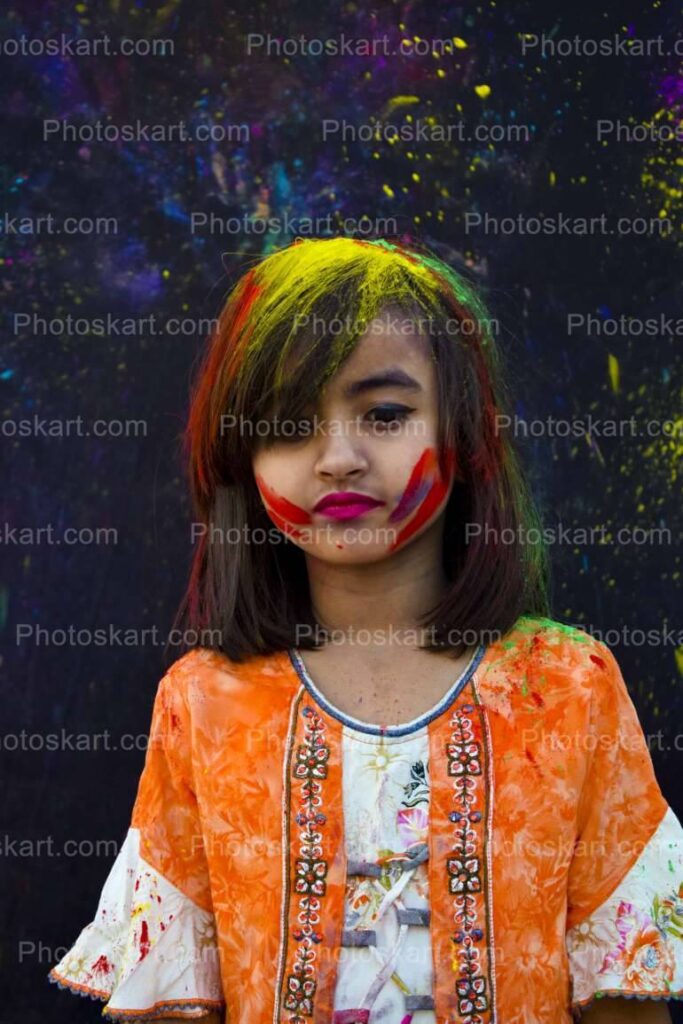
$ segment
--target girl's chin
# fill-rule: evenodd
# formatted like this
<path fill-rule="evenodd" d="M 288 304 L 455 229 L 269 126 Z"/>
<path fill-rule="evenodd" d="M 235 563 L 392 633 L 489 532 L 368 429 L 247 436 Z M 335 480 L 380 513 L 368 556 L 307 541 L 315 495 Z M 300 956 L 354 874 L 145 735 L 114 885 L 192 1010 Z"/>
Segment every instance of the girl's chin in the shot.
<path fill-rule="evenodd" d="M 342 562 L 359 564 L 375 562 L 385 559 L 391 554 L 388 543 L 371 543 L 349 540 L 335 542 L 331 540 L 323 544 L 302 545 L 302 549 L 306 555 L 324 561 Z"/>

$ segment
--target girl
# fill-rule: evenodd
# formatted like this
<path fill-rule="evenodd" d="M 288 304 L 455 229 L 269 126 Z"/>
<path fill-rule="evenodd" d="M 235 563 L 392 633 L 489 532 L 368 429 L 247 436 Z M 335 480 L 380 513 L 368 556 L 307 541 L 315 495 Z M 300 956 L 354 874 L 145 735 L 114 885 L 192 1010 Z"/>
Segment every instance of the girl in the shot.
<path fill-rule="evenodd" d="M 528 538 L 537 520 L 508 436 L 499 360 L 484 309 L 463 278 L 428 252 L 395 244 L 340 239 L 298 241 L 246 272 L 229 297 L 198 376 L 187 433 L 199 542 L 179 622 L 201 632 L 202 642 L 173 662 L 157 688 L 146 758 L 129 830 L 102 891 L 97 914 L 48 976 L 63 987 L 107 1001 L 103 1013 L 113 1019 L 203 1018 L 233 1024 L 494 1024 L 568 1024 L 572 1021 L 668 1021 L 666 1000 L 683 996 L 683 830 L 658 787 L 642 730 L 617 663 L 604 643 L 547 617 L 544 560 Z"/>

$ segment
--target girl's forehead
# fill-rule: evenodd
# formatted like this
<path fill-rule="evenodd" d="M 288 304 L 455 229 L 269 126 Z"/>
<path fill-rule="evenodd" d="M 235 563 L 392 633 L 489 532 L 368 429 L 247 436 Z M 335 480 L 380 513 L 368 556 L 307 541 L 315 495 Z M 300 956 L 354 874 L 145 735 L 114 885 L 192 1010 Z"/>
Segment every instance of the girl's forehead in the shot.
<path fill-rule="evenodd" d="M 367 331 L 360 337 L 348 358 L 338 371 L 338 375 L 348 375 L 357 371 L 360 366 L 377 366 L 390 363 L 406 363 L 416 367 L 431 360 L 432 345 L 429 335 L 412 319 L 403 318 L 396 323 L 382 316 L 370 322 Z"/>
<path fill-rule="evenodd" d="M 323 390 L 326 395 L 333 394 L 350 399 L 381 387 L 391 387 L 408 395 L 428 389 L 433 373 L 433 364 L 429 337 L 422 335 L 382 330 L 363 335 L 347 359 L 328 380 Z"/>
<path fill-rule="evenodd" d="M 293 343 L 280 363 L 277 383 L 266 387 L 272 394 L 273 406 L 277 411 L 282 404 L 301 410 L 310 408 L 323 397 L 340 396 L 345 400 L 370 390 L 366 387 L 351 394 L 347 393 L 350 386 L 359 379 L 377 375 L 389 366 L 402 367 L 426 389 L 430 389 L 435 371 L 434 320 L 413 304 L 398 305 L 390 302 L 364 319 L 354 315 L 339 315 L 339 309 L 320 315 L 308 315 L 289 336 Z"/>

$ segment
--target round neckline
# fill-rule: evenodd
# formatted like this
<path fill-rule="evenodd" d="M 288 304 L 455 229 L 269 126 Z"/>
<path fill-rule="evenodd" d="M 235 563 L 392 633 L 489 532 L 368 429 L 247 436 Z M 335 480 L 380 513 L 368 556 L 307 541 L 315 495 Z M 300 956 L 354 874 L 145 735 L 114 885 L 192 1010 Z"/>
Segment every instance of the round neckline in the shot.
<path fill-rule="evenodd" d="M 391 737 L 404 736 L 418 731 L 448 710 L 476 670 L 485 652 L 486 648 L 484 644 L 479 644 L 475 649 L 468 663 L 459 675 L 451 684 L 440 700 L 428 710 L 410 721 L 393 726 L 386 726 L 376 723 L 370 723 L 357 719 L 338 708 L 322 693 L 310 675 L 296 647 L 288 648 L 287 652 L 290 661 L 303 685 L 311 697 L 331 716 L 350 729 L 358 732 L 376 736 Z"/>

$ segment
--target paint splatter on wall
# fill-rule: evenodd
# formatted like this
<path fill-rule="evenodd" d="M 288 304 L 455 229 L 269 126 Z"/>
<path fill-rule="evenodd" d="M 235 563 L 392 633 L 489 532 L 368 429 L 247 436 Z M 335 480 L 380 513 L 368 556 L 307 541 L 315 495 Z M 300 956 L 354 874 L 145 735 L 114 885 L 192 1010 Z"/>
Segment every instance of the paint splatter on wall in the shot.
<path fill-rule="evenodd" d="M 190 371 L 229 285 L 258 257 L 302 236 L 355 232 L 420 237 L 484 289 L 507 356 L 520 441 L 546 521 L 560 539 L 553 546 L 555 615 L 562 620 L 615 633 L 615 649 L 644 725 L 662 787 L 679 814 L 674 734 L 680 721 L 683 654 L 667 630 L 678 626 L 674 598 L 680 586 L 681 323 L 677 265 L 681 242 L 681 117 L 683 68 L 669 43 L 681 34 L 675 10 L 659 3 L 599 4 L 555 17 L 545 4 L 357 4 L 257 2 L 240 11 L 220 3 L 41 3 L 5 7 L 0 17 L 4 79 L 2 176 L 5 192 L 0 248 L 4 340 L 0 378 L 4 423 L 31 423 L 28 434 L 4 432 L 11 491 L 3 487 L 6 520 L 34 529 L 42 526 L 118 529 L 117 544 L 8 544 L 0 605 L 5 638 L 22 622 L 57 627 L 169 627 L 190 557 L 187 495 L 177 448 Z M 36 650 L 33 644 L 8 645 L 9 703 L 18 729 L 58 729 L 76 719 L 120 729 L 145 718 L 163 649 L 150 639 L 145 645 Z M 83 768 L 83 754 L 59 753 L 60 793 L 51 788 L 58 755 L 35 759 L 14 800 L 28 834 L 40 834 L 45 822 L 73 821 L 72 793 L 94 781 L 105 795 L 97 820 L 76 827 L 107 836 L 121 831 L 143 754 L 118 751 Z M 576 37 L 609 42 L 612 54 L 567 52 Z M 145 422 L 102 437 L 91 428 L 95 419 Z M 22 867 L 17 888 L 27 895 L 36 885 Z M 140 41 L 138 54 L 122 53 L 123 37 Z M 40 51 L 40 40 L 54 40 L 59 52 Z M 102 39 L 90 56 L 77 47 Z M 636 643 L 638 629 L 660 639 Z M 643 53 L 643 40 L 664 40 Z M 305 38 L 306 52 L 287 43 Z"/>

